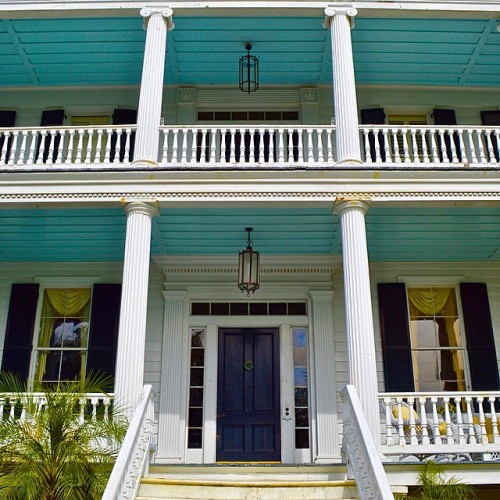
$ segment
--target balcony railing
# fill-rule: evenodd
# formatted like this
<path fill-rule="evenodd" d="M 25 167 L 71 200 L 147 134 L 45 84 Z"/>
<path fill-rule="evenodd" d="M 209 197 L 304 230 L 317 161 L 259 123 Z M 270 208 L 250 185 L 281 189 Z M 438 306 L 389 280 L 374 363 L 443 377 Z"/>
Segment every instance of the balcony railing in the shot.
<path fill-rule="evenodd" d="M 408 394 L 392 393 L 378 394 L 382 412 L 382 423 L 384 430 L 382 442 L 382 452 L 387 455 L 447 455 L 453 456 L 465 454 L 465 459 L 500 460 L 500 392 L 479 393 L 475 392 L 419 393 Z"/>
<path fill-rule="evenodd" d="M 336 169 L 335 126 L 161 126 L 160 130 L 158 159 L 159 167 L 173 169 Z M 385 126 L 363 125 L 359 127 L 364 167 L 375 169 L 414 168 L 498 168 L 500 159 L 500 128 L 465 126 L 436 127 L 432 126 Z M 56 168 L 75 170 L 98 168 L 137 168 L 130 166 L 133 155 L 136 125 L 125 126 L 93 127 L 22 128 L 0 129 L 0 170 L 48 170 Z"/>

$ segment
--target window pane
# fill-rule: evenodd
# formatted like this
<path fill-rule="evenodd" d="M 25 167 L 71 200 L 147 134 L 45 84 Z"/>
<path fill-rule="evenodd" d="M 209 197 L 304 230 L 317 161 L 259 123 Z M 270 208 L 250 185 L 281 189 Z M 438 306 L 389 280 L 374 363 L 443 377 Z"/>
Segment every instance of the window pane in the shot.
<path fill-rule="evenodd" d="M 410 322 L 410 326 L 412 341 L 412 348 L 434 347 L 433 348 L 437 346 L 436 337 L 436 330 L 437 326 L 436 322 L 432 319 L 420 319 L 418 320 L 414 320 Z"/>

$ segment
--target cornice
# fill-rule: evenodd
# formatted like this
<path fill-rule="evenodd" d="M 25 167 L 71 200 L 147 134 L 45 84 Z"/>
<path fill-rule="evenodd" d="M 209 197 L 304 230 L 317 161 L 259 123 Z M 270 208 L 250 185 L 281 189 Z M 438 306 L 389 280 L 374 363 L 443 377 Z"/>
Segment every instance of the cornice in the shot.
<path fill-rule="evenodd" d="M 159 206 L 187 202 L 284 202 L 302 201 L 317 202 L 332 202 L 338 199 L 370 200 L 374 202 L 407 201 L 496 201 L 500 200 L 500 190 L 475 190 L 465 189 L 452 191 L 442 190 L 386 190 L 362 190 L 342 191 L 338 190 L 322 191 L 226 191 L 184 191 L 180 192 L 166 191 L 76 192 L 75 193 L 61 192 L 50 193 L 34 192 L 0 193 L 0 204 L 26 204 L 41 203 L 45 204 L 62 203 L 66 205 L 93 204 L 113 205 L 124 200 L 136 200 L 151 199 L 156 200 Z"/>

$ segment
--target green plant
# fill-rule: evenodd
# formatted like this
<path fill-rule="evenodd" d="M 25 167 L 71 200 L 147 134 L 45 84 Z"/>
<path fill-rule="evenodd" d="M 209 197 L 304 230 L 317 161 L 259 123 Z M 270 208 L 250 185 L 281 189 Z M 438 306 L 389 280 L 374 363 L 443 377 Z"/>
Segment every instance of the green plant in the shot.
<path fill-rule="evenodd" d="M 473 487 L 467 484 L 460 482 L 460 480 L 453 476 L 446 479 L 443 467 L 429 460 L 419 475 L 419 487 L 416 494 L 405 497 L 408 500 L 420 499 L 421 500 L 468 500 L 476 498 Z"/>
<path fill-rule="evenodd" d="M 0 393 L 12 393 L 17 401 L 22 401 L 23 414 L 19 402 L 12 408 L 6 407 L 0 417 L 0 500 L 87 500 L 101 498 L 128 424 L 117 409 L 111 406 L 108 415 L 103 410 L 93 417 L 82 402 L 88 392 L 104 394 L 103 388 L 108 381 L 101 377 L 90 377 L 84 382 L 65 382 L 45 389 L 46 404 L 41 409 L 32 393 L 26 393 L 26 386 L 11 374 L 0 374 Z"/>

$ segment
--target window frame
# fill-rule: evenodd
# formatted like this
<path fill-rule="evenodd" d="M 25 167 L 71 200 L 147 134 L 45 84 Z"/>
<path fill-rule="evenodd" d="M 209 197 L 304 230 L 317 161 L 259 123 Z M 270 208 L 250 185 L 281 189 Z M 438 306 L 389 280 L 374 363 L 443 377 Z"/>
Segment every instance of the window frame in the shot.
<path fill-rule="evenodd" d="M 43 303 L 46 289 L 79 288 L 89 288 L 91 293 L 89 308 L 89 325 L 91 318 L 91 312 L 93 293 L 93 285 L 100 282 L 100 278 L 68 278 L 35 278 L 33 282 L 39 285 L 39 294 L 35 318 L 35 326 L 30 361 L 30 366 L 27 383 L 30 391 L 38 381 L 35 380 L 36 370 L 39 348 L 39 343 L 41 327 Z M 79 347 L 77 351 L 83 351 L 88 352 L 88 341 L 85 349 Z M 41 350 L 47 350 L 45 347 Z M 64 351 L 64 348 L 59 349 Z"/>
<path fill-rule="evenodd" d="M 472 387 L 472 383 L 469 364 L 469 360 L 463 313 L 462 309 L 460 289 L 459 287 L 461 282 L 466 282 L 465 277 L 461 276 L 398 276 L 398 282 L 402 283 L 405 285 L 410 351 L 412 362 L 413 379 L 414 389 L 416 392 L 417 378 L 413 364 L 414 357 L 413 356 L 415 351 L 448 351 L 453 349 L 437 347 L 429 348 L 414 349 L 411 331 L 411 320 L 409 302 L 409 289 L 414 288 L 453 288 L 455 292 L 455 298 L 460 329 L 461 345 L 460 349 L 463 353 L 465 391 L 470 391 Z M 417 391 L 420 392 L 437 392 L 435 391 Z M 446 392 L 442 390 L 438 392 Z"/>

